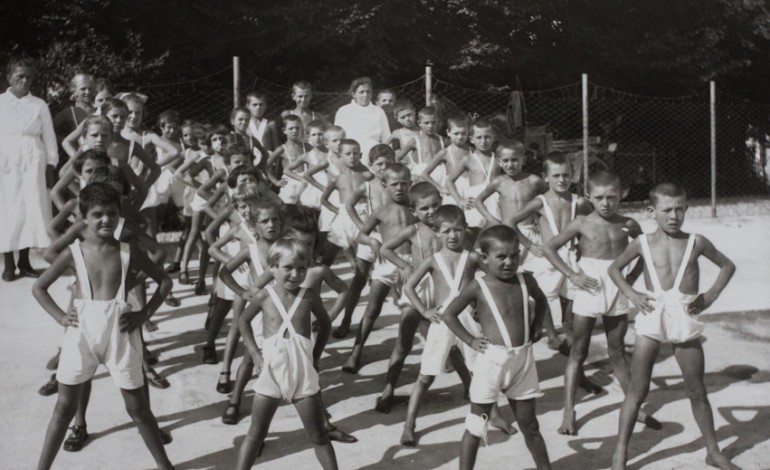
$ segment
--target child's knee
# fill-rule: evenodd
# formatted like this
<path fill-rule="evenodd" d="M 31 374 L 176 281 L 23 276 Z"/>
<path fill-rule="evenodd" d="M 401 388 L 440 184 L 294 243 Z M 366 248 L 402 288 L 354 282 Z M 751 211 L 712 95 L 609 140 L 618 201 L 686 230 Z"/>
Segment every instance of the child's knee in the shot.
<path fill-rule="evenodd" d="M 429 387 L 434 382 L 435 378 L 434 376 L 420 374 L 418 378 L 418 384 L 425 388 Z"/>
<path fill-rule="evenodd" d="M 525 439 L 531 439 L 536 437 L 540 435 L 539 423 L 536 417 L 532 416 L 533 417 L 520 417 L 516 420 Z"/>
<path fill-rule="evenodd" d="M 702 403 L 707 404 L 709 403 L 708 398 L 707 392 L 704 386 L 700 387 L 686 388 L 686 394 L 689 400 L 694 403 Z"/>

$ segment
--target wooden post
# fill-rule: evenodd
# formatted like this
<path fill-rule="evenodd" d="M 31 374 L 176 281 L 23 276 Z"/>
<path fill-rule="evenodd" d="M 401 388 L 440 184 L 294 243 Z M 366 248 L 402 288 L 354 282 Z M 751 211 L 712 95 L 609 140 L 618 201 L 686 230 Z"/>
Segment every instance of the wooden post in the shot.
<path fill-rule="evenodd" d="M 589 163 L 588 159 L 589 153 L 589 115 L 588 92 L 588 74 L 582 74 L 582 111 L 583 133 L 583 191 L 586 195 L 589 167 Z"/>
<path fill-rule="evenodd" d="M 716 138 L 716 87 L 714 81 L 710 81 L 710 136 L 711 158 L 711 218 L 717 218 L 716 193 L 716 182 L 717 172 L 716 159 L 717 155 L 716 146 L 717 143 Z"/>
<path fill-rule="evenodd" d="M 427 60 L 425 70 L 425 106 L 431 106 L 432 98 L 432 88 L 433 80 L 432 69 L 432 65 L 430 61 Z"/>
<path fill-rule="evenodd" d="M 239 56 L 233 56 L 233 108 L 240 106 L 240 60 Z"/>

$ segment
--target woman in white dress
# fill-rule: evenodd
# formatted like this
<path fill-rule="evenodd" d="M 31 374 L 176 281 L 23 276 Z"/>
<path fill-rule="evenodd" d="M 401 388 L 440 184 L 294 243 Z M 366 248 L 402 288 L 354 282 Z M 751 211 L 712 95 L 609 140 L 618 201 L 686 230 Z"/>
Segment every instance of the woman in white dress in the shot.
<path fill-rule="evenodd" d="M 6 282 L 16 279 L 16 267 L 20 276 L 37 277 L 29 261 L 29 248 L 44 248 L 51 244 L 46 228 L 51 218 L 51 203 L 46 184 L 46 166 L 55 167 L 58 162 L 57 142 L 49 109 L 44 101 L 29 93 L 35 70 L 31 59 L 11 59 L 7 69 L 8 90 L 0 95 L 0 252 L 4 252 L 4 271 L 1 278 Z M 19 250 L 18 265 L 15 261 L 14 253 Z"/>
<path fill-rule="evenodd" d="M 335 117 L 335 124 L 345 130 L 346 138 L 355 139 L 360 145 L 364 164 L 368 164 L 368 154 L 370 149 L 377 144 L 387 142 L 390 136 L 390 129 L 387 117 L 383 109 L 371 103 L 372 95 L 372 83 L 370 77 L 359 77 L 352 81 L 349 91 L 353 99 L 350 103 L 339 108 Z"/>

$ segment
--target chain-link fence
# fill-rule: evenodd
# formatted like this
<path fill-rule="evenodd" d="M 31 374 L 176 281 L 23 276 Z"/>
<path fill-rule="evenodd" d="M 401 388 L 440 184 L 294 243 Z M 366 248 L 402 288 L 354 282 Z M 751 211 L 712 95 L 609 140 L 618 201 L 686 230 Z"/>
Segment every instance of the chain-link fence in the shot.
<path fill-rule="evenodd" d="M 434 76 L 431 89 L 427 91 L 425 76 L 397 86 L 377 86 L 378 90 L 386 88 L 422 107 L 429 95 L 441 118 L 460 112 L 475 118 L 488 118 L 500 137 L 522 139 L 528 149 L 527 171 L 541 173 L 541 156 L 552 150 L 563 150 L 572 156 L 579 190 L 583 163 L 583 102 L 588 108 L 588 170 L 607 169 L 620 175 L 628 191 L 626 201 L 632 205 L 645 200 L 649 188 L 657 182 L 668 180 L 683 183 L 694 200 L 703 199 L 707 205 L 712 188 L 709 93 L 705 85 L 703 93 L 680 97 L 651 97 L 632 94 L 593 84 L 588 84 L 588 93 L 584 96 L 580 82 L 541 91 L 479 90 L 446 82 Z M 741 215 L 756 212 L 770 213 L 770 166 L 767 161 L 770 148 L 770 105 L 757 104 L 719 91 L 716 95 L 716 192 L 720 215 Z M 149 96 L 145 117 L 146 128 L 155 128 L 158 114 L 167 109 L 176 109 L 184 118 L 213 123 L 228 123 L 233 101 L 233 67 L 229 67 L 192 81 L 142 86 L 137 90 Z M 291 98 L 291 84 L 276 84 L 247 72 L 242 74 L 240 94 L 242 100 L 248 91 L 255 90 L 265 94 L 268 102 L 267 117 L 277 119 L 282 111 L 296 107 Z M 332 120 L 339 107 L 350 102 L 348 91 L 314 90 L 311 108 Z"/>

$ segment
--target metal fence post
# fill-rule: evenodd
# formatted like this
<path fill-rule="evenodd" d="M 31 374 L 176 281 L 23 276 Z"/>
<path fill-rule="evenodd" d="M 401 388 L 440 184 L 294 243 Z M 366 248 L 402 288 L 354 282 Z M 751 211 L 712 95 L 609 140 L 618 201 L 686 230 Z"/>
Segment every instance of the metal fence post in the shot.
<path fill-rule="evenodd" d="M 432 98 L 432 86 L 433 84 L 432 65 L 430 61 L 427 60 L 425 70 L 425 106 L 431 106 Z"/>
<path fill-rule="evenodd" d="M 582 113 L 583 135 L 583 192 L 586 193 L 589 169 L 588 157 L 589 153 L 589 120 L 588 87 L 588 75 L 584 73 L 582 76 Z"/>
<path fill-rule="evenodd" d="M 711 153 L 710 157 L 711 163 L 711 218 L 717 218 L 716 193 L 716 179 L 717 175 L 716 158 L 716 87 L 714 81 L 710 81 L 710 145 Z"/>
<path fill-rule="evenodd" d="M 233 108 L 238 107 L 240 103 L 240 60 L 239 56 L 233 56 Z"/>

